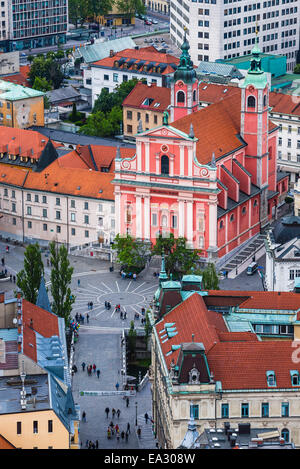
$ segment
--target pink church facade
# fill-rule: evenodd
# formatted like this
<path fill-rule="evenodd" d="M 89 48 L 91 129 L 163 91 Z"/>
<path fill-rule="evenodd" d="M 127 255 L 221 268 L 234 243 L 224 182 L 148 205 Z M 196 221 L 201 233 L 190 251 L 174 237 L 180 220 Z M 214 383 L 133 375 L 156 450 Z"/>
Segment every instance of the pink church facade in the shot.
<path fill-rule="evenodd" d="M 189 247 L 202 250 L 201 256 L 210 259 L 223 257 L 262 230 L 271 218 L 278 201 L 276 158 L 277 150 L 276 145 L 277 127 L 268 120 L 268 86 L 265 74 L 260 68 L 260 59 L 257 53 L 239 94 L 225 99 L 204 109 L 198 109 L 198 81 L 188 54 L 188 45 L 185 40 L 179 67 L 175 73 L 171 89 L 170 118 L 166 115 L 162 126 L 145 131 L 140 128 L 136 140 L 136 154 L 131 158 L 115 157 L 115 185 L 116 231 L 122 235 L 130 234 L 134 237 L 154 242 L 160 233 L 166 236 L 171 232 L 176 237 L 186 237 Z"/>

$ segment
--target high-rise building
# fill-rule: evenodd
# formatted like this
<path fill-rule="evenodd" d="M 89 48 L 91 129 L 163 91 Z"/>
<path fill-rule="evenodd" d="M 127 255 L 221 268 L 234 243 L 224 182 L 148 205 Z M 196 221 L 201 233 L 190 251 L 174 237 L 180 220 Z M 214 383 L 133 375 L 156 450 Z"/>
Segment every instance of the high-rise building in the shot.
<path fill-rule="evenodd" d="M 0 3 L 0 50 L 4 52 L 55 45 L 66 41 L 66 35 L 68 23 L 68 0 L 2 0 Z"/>
<path fill-rule="evenodd" d="M 281 54 L 287 56 L 287 71 L 292 71 L 296 63 L 296 57 L 299 46 L 299 13 L 298 0 L 272 0 L 255 2 L 247 0 L 170 0 L 170 32 L 172 41 L 180 47 L 182 43 L 186 27 L 187 37 L 191 47 L 190 54 L 193 61 L 196 65 L 201 61 L 214 61 L 218 59 L 225 59 L 250 54 L 256 39 L 256 31 L 257 29 L 260 49 L 263 53 Z"/>

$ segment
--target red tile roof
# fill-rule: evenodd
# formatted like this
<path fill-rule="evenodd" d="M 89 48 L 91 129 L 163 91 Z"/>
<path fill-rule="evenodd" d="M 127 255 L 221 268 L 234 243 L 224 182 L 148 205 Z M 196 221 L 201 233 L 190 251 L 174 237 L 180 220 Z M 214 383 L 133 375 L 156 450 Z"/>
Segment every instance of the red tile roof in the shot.
<path fill-rule="evenodd" d="M 125 99 L 123 102 L 123 107 L 132 107 L 140 109 L 147 109 L 152 110 L 158 112 L 162 112 L 166 110 L 170 103 L 171 97 L 171 92 L 170 88 L 156 86 L 156 84 L 151 84 L 151 86 L 138 82 L 137 84 Z M 148 98 L 152 99 L 151 105 L 143 105 L 143 102 Z"/>
<path fill-rule="evenodd" d="M 157 65 L 162 64 L 169 64 L 161 74 L 163 75 L 174 72 L 175 68 L 171 65 L 174 64 L 179 65 L 179 58 L 171 55 L 158 52 L 157 51 L 154 46 L 143 47 L 145 48 L 135 49 L 125 49 L 116 53 L 113 57 L 107 57 L 95 62 L 90 66 L 108 67 L 113 69 L 115 62 L 122 58 L 135 59 L 141 61 L 145 61 L 145 65 L 152 63 Z M 133 71 L 134 64 L 127 69 Z M 124 69 L 124 64 L 122 64 L 119 69 Z M 154 73 L 150 69 L 147 73 Z"/>
<path fill-rule="evenodd" d="M 232 95 L 236 94 L 240 95 L 241 91 L 238 86 L 226 85 L 228 86 L 221 85 L 202 82 L 199 86 L 198 91 L 199 89 L 199 102 L 205 102 L 210 104 L 218 102 L 220 100 Z"/>
<path fill-rule="evenodd" d="M 242 291 L 220 290 L 212 290 L 208 291 L 208 296 L 220 296 L 237 298 L 241 296 L 241 303 L 239 303 L 239 308 L 259 309 L 299 311 L 300 309 L 300 296 L 298 293 L 290 292 L 257 291 Z M 249 297 L 246 299 L 243 297 Z"/>
<path fill-rule="evenodd" d="M 53 163 L 62 168 L 91 169 L 101 171 L 101 167 L 108 168 L 111 174 L 114 170 L 114 159 L 116 155 L 116 147 L 110 146 L 90 145 L 82 146 L 78 145 L 76 149 L 67 154 L 62 156 Z M 120 147 L 120 153 L 122 158 L 132 157 L 136 151 L 134 148 L 124 148 Z"/>
<path fill-rule="evenodd" d="M 0 447 L 1 451 L 3 449 L 16 449 L 16 447 L 11 443 L 2 435 L 0 433 Z"/>
<path fill-rule="evenodd" d="M 279 113 L 288 114 L 293 115 L 300 116 L 300 96 L 293 95 L 289 95 L 281 93 L 271 92 L 269 99 L 269 103 L 272 108 L 272 113 L 276 112 Z"/>
<path fill-rule="evenodd" d="M 37 362 L 36 332 L 44 337 L 49 338 L 54 335 L 60 336 L 59 335 L 58 317 L 54 314 L 47 311 L 23 299 L 22 302 L 23 330 L 23 351 L 26 356 Z M 32 326 L 29 325 L 32 318 Z"/>
<path fill-rule="evenodd" d="M 228 332 L 221 313 L 208 312 L 202 297 L 198 293 L 194 293 L 186 300 L 166 314 L 155 326 L 164 358 L 168 369 L 172 359 L 176 363 L 179 356 L 180 350 L 178 349 L 167 355 L 171 350 L 172 345 L 178 345 L 191 342 L 203 343 L 209 368 L 213 373 L 215 381 L 221 381 L 223 390 L 254 389 L 268 389 L 266 372 L 272 370 L 276 373 L 276 388 L 292 388 L 290 370 L 300 370 L 300 365 L 293 360 L 292 349 L 292 341 L 288 340 L 280 341 L 273 340 L 267 341 L 259 341 L 254 333 Z M 160 332 L 165 328 L 165 323 L 175 323 L 177 334 L 165 341 Z M 265 298 L 264 304 L 269 306 L 269 300 Z M 255 292 L 264 294 L 270 292 Z M 225 292 L 219 291 L 220 295 Z"/>
<path fill-rule="evenodd" d="M 30 69 L 30 65 L 25 65 L 27 66 L 20 66 L 20 71 L 17 73 L 4 76 L 1 76 L 1 80 L 3 80 L 20 85 L 28 87 L 30 87 L 28 76 Z"/>
<path fill-rule="evenodd" d="M 241 99 L 241 94 L 237 92 L 223 99 L 219 99 L 217 102 L 177 120 L 174 122 L 170 123 L 171 126 L 189 135 L 191 122 L 193 125 L 195 137 L 199 139 L 196 151 L 196 156 L 200 164 L 206 164 L 210 163 L 213 152 L 216 159 L 229 153 L 235 151 L 243 145 L 242 141 L 237 137 L 240 133 Z M 269 130 L 277 128 L 269 119 Z"/>
<path fill-rule="evenodd" d="M 79 169 L 75 171 L 73 168 L 60 168 L 56 161 L 47 167 L 46 170 L 39 173 L 12 166 L 5 166 L 0 172 L 0 183 L 4 183 L 19 187 L 38 190 L 60 194 L 67 194 L 75 196 L 87 197 L 114 201 L 114 188 L 111 182 L 114 177 L 114 173 L 105 173 L 98 171 L 94 171 L 86 169 Z M 47 178 L 44 177 L 47 172 Z"/>
<path fill-rule="evenodd" d="M 47 138 L 42 134 L 36 131 L 24 129 L 15 128 L 0 126 L 0 152 L 7 152 L 16 155 L 18 155 L 35 159 L 38 159 L 47 143 Z M 55 147 L 61 146 L 62 145 L 55 142 L 52 142 Z"/>

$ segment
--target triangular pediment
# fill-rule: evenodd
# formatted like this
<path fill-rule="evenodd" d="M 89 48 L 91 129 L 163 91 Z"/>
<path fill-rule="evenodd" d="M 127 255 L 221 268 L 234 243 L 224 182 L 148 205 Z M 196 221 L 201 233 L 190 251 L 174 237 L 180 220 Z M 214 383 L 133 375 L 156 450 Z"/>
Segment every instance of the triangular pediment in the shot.
<path fill-rule="evenodd" d="M 136 138 L 145 136 L 150 137 L 178 138 L 179 139 L 191 140 L 193 141 L 194 139 L 189 137 L 188 134 L 185 133 L 171 126 L 170 126 L 164 125 L 166 126 L 162 126 L 152 129 L 148 130 L 150 131 L 145 131 L 136 135 Z"/>

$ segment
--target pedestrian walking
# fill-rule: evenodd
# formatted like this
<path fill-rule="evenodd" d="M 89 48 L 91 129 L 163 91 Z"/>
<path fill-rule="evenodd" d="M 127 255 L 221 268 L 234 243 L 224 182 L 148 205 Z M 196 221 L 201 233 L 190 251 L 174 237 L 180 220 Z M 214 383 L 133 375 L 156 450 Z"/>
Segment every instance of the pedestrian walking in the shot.
<path fill-rule="evenodd" d="M 147 424 L 149 417 L 147 413 L 147 411 L 144 416 L 145 420 L 146 425 Z"/>
<path fill-rule="evenodd" d="M 119 383 L 117 382 L 115 386 L 117 391 L 118 391 L 119 387 Z"/>
<path fill-rule="evenodd" d="M 112 410 L 112 419 L 113 417 L 114 419 L 115 415 L 116 412 L 114 408 Z"/>
<path fill-rule="evenodd" d="M 90 308 L 90 302 L 88 302 L 87 305 L 88 307 L 88 311 Z"/>
<path fill-rule="evenodd" d="M 123 317 L 123 313 L 124 312 L 120 311 L 120 318 L 122 321 Z"/>
<path fill-rule="evenodd" d="M 99 379 L 100 375 L 100 369 L 96 369 L 98 370 L 96 371 L 98 379 Z"/>
<path fill-rule="evenodd" d="M 5 264 L 5 261 L 3 257 L 1 260 L 2 266 L 6 265 Z"/>
<path fill-rule="evenodd" d="M 82 416 L 82 421 L 85 422 L 86 422 L 86 413 L 87 412 L 83 411 Z"/>
<path fill-rule="evenodd" d="M 7 244 L 6 248 L 6 252 L 9 253 L 9 246 Z"/>
<path fill-rule="evenodd" d="M 91 311 L 93 308 L 93 302 L 90 302 Z"/>
<path fill-rule="evenodd" d="M 85 447 L 88 448 L 89 440 L 86 440 L 86 442 Z"/>
<path fill-rule="evenodd" d="M 96 370 L 96 366 L 97 365 L 93 364 L 93 371 L 95 374 Z"/>
<path fill-rule="evenodd" d="M 81 367 L 82 365 L 82 371 L 85 371 L 85 366 L 86 366 L 85 362 L 82 362 Z"/>
<path fill-rule="evenodd" d="M 126 407 L 129 407 L 129 399 L 127 396 L 126 401 Z"/>
<path fill-rule="evenodd" d="M 13 276 L 13 283 L 16 283 L 16 278 L 17 277 Z"/>
<path fill-rule="evenodd" d="M 105 412 L 107 416 L 107 419 L 109 414 L 109 410 L 108 406 L 105 410 Z"/>
<path fill-rule="evenodd" d="M 12 274 L 10 274 L 10 282 L 12 282 Z"/>
<path fill-rule="evenodd" d="M 136 277 L 136 273 L 133 273 L 133 279 L 135 282 L 137 275 Z"/>
<path fill-rule="evenodd" d="M 123 432 L 122 430 L 121 435 L 122 440 L 124 440 L 125 434 L 124 430 Z"/>
<path fill-rule="evenodd" d="M 127 432 L 130 433 L 130 424 L 128 421 L 127 426 Z"/>
<path fill-rule="evenodd" d="M 115 426 L 116 433 L 118 434 L 119 432 L 119 427 L 117 423 Z"/>
<path fill-rule="evenodd" d="M 127 444 L 128 440 L 129 434 L 127 430 L 125 435 L 126 441 Z"/>
<path fill-rule="evenodd" d="M 141 438 L 141 427 L 139 426 L 137 430 L 138 439 L 139 438 Z"/>
<path fill-rule="evenodd" d="M 95 443 L 96 449 L 98 449 L 99 445 L 99 443 L 97 439 Z"/>
<path fill-rule="evenodd" d="M 86 316 L 87 322 L 88 324 L 89 322 L 89 316 L 88 312 Z"/>
<path fill-rule="evenodd" d="M 125 321 L 127 317 L 127 312 L 128 311 L 124 310 L 124 316 L 123 317 Z"/>
<path fill-rule="evenodd" d="M 78 279 L 78 288 L 80 285 L 80 279 Z"/>
<path fill-rule="evenodd" d="M 120 413 L 122 412 L 118 409 L 116 413 L 117 413 L 118 420 L 120 417 Z"/>

